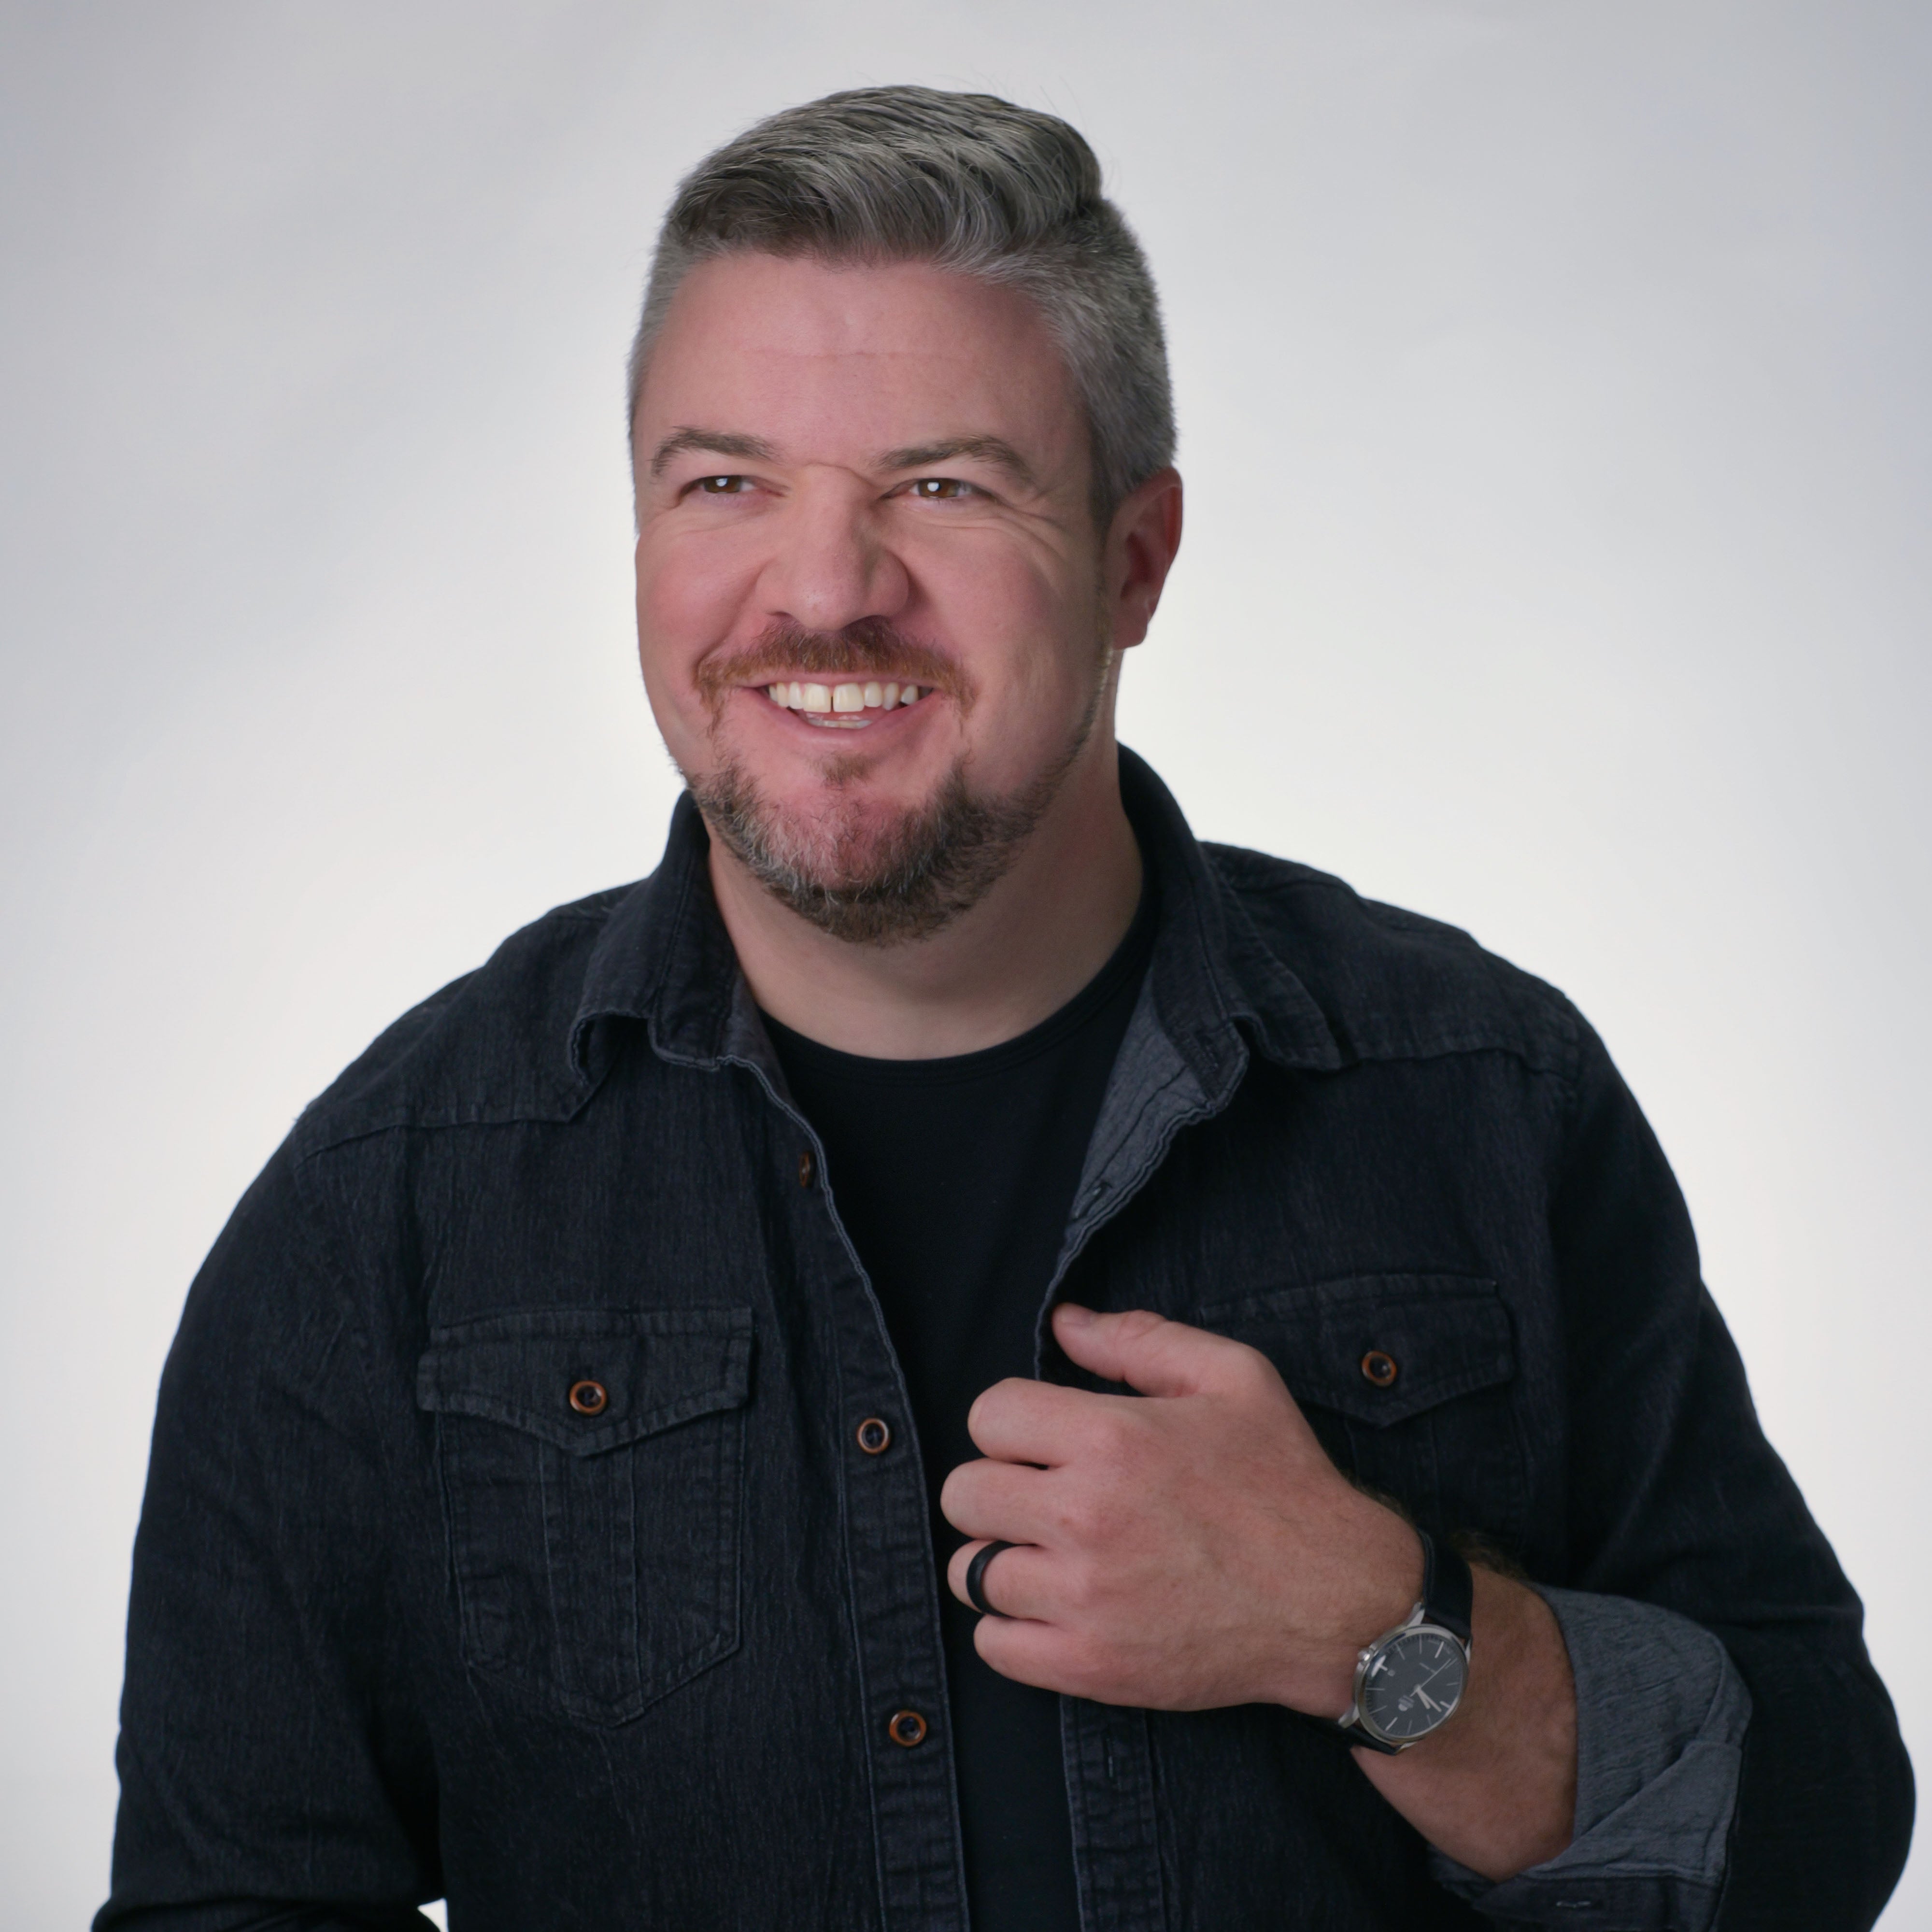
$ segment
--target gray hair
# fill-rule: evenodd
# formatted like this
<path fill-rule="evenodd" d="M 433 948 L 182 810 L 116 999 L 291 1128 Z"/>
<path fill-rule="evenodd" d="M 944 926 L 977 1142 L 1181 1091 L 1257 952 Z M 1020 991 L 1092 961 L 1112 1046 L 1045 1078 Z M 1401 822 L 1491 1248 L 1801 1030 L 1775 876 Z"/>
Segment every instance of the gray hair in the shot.
<path fill-rule="evenodd" d="M 692 267 L 722 254 L 752 252 L 860 263 L 920 261 L 1017 289 L 1036 304 L 1066 360 L 1086 411 L 1091 448 L 1093 508 L 1102 527 L 1127 494 L 1173 460 L 1176 433 L 1157 295 L 1139 245 L 1118 209 L 1102 196 L 1100 165 L 1084 139 L 1064 120 L 992 97 L 904 86 L 842 92 L 768 117 L 712 154 L 681 182 L 660 233 L 628 367 L 632 424 L 651 352 L 676 289 Z"/>

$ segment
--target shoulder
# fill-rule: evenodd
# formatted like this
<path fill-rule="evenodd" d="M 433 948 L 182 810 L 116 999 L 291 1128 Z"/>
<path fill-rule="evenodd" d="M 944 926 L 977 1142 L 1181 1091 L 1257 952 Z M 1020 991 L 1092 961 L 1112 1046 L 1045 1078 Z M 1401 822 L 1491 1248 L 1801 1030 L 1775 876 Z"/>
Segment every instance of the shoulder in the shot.
<path fill-rule="evenodd" d="M 303 1113 L 292 1135 L 291 1150 L 298 1160 L 362 1136 L 396 1127 L 460 1126 L 569 1117 L 588 1095 L 570 1060 L 570 1034 L 583 994 L 590 956 L 613 911 L 636 888 L 626 885 L 555 908 L 507 938 L 482 966 L 449 983 L 394 1021 Z"/>
<path fill-rule="evenodd" d="M 1303 865 L 1238 847 L 1204 845 L 1209 862 L 1268 955 L 1293 974 L 1320 1009 L 1346 1058 L 1354 1060 L 1424 1058 L 1462 1052 L 1510 1053 L 1539 1070 L 1573 1076 L 1584 1030 L 1580 1016 L 1560 991 L 1484 948 L 1466 932 L 1435 919 L 1362 897 L 1341 879 Z"/>

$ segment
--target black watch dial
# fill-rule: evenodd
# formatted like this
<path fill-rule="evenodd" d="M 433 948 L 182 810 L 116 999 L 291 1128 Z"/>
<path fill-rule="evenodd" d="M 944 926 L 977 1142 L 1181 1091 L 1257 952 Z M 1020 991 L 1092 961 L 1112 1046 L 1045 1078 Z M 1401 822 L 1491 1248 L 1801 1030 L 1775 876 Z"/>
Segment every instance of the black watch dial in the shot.
<path fill-rule="evenodd" d="M 1369 1667 L 1360 1687 L 1359 1706 L 1371 1730 L 1385 1741 L 1400 1743 L 1423 1737 L 1444 1721 L 1459 1703 L 1467 1684 L 1467 1659 L 1461 1646 L 1447 1633 L 1426 1625 L 1397 1634 L 1382 1647 Z"/>

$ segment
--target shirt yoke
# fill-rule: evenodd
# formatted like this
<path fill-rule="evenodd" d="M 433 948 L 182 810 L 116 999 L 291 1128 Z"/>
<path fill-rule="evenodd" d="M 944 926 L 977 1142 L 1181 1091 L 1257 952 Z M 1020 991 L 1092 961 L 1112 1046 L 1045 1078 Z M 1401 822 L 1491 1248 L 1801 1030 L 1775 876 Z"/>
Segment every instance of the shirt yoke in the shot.
<path fill-rule="evenodd" d="M 1340 878 L 1298 862 L 1238 847 L 1206 843 L 1202 850 L 1274 962 L 1294 974 L 1321 1010 L 1347 1063 L 1421 1059 L 1488 1052 L 1510 1054 L 1532 1070 L 1574 1081 L 1580 1051 L 1582 1021 L 1559 990 L 1482 947 L 1468 932 L 1442 921 L 1363 897 Z"/>

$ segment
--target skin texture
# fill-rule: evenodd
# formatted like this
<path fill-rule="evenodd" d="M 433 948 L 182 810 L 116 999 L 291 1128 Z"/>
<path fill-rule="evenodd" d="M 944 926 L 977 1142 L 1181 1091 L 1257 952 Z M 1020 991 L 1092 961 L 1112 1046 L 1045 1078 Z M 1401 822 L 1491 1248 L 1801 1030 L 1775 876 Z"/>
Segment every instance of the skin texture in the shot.
<path fill-rule="evenodd" d="M 652 358 L 634 424 L 640 662 L 658 725 L 700 800 L 730 776 L 754 789 L 762 823 L 797 863 L 835 887 L 858 882 L 951 783 L 994 805 L 1032 797 L 1038 814 L 998 874 L 966 909 L 916 938 L 837 938 L 775 896 L 718 836 L 710 863 L 718 904 L 754 998 L 785 1025 L 838 1049 L 883 1058 L 941 1058 L 998 1044 L 1046 1018 L 1090 980 L 1125 933 L 1139 896 L 1141 861 L 1118 795 L 1113 709 L 1121 654 L 1144 638 L 1180 541 L 1180 484 L 1171 470 L 1149 478 L 1097 530 L 1089 506 L 1087 433 L 1074 389 L 1044 324 L 1022 296 L 920 265 L 854 267 L 748 254 L 705 263 L 680 289 Z M 1143 1312 L 1098 1316 L 1062 1307 L 1055 1328 L 1071 1359 L 1142 1394 L 1118 1397 L 1010 1380 L 980 1396 L 970 1426 L 983 1457 L 949 1476 L 943 1506 L 964 1533 L 1016 1543 L 988 1570 L 989 1598 L 1013 1618 L 982 1620 L 976 1641 L 995 1669 L 1049 1688 L 1145 1708 L 1192 1708 L 1264 1700 L 1333 1718 L 1347 1705 L 1356 1651 L 1406 1617 L 1420 1588 L 1420 1546 L 1398 1516 L 1352 1487 L 1328 1461 L 1271 1364 L 1252 1349 Z M 1433 1843 L 1492 1878 L 1553 1856 L 1570 1839 L 1575 1779 L 1574 1696 L 1559 1630 L 1533 1592 L 1478 1571 L 1472 1676 L 1463 1706 L 1442 1732 L 1397 1758 L 1357 1752 L 1364 1774 Z M 850 732 L 813 725 L 764 694 L 775 680 L 892 675 L 932 692 Z M 948 1580 L 958 1594 L 976 1542 L 956 1558 Z"/>

